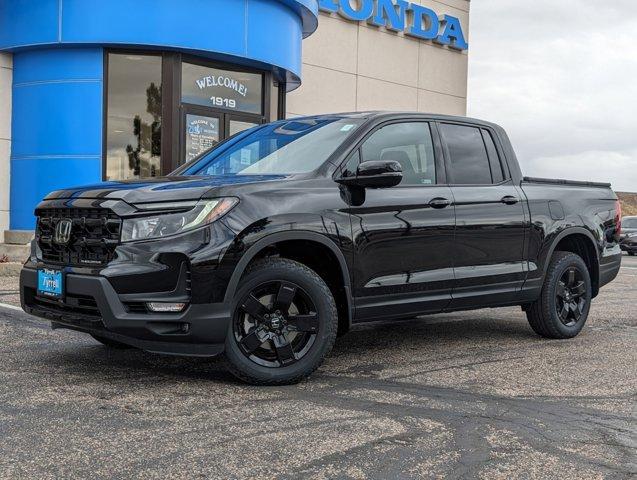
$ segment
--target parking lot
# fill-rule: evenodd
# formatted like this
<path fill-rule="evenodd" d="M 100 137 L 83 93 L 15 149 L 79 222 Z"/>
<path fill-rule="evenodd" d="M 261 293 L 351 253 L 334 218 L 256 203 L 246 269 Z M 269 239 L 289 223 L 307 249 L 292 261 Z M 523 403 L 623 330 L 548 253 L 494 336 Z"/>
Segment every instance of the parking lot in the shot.
<path fill-rule="evenodd" d="M 571 341 L 546 341 L 534 335 L 519 307 L 448 314 L 392 324 L 361 326 L 339 340 L 325 365 L 314 376 L 297 386 L 269 388 L 244 386 L 227 373 L 220 361 L 164 357 L 133 350 L 108 350 L 86 336 L 70 331 L 52 331 L 46 322 L 0 305 L 0 477 L 5 478 L 309 478 L 628 478 L 637 475 L 637 258 L 625 256 L 620 278 L 604 289 L 594 303 L 583 334 Z M 0 278 L 0 302 L 17 304 L 16 277 Z"/>

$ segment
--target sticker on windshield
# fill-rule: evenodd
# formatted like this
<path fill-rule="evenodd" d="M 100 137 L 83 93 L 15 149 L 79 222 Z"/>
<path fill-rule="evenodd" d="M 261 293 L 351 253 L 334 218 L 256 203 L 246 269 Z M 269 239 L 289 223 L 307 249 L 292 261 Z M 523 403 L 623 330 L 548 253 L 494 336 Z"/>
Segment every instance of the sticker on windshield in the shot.
<path fill-rule="evenodd" d="M 250 165 L 251 163 L 251 151 L 247 149 L 242 149 L 241 152 L 241 156 L 240 161 L 242 165 Z"/>
<path fill-rule="evenodd" d="M 342 132 L 346 132 L 351 130 L 356 125 L 352 124 L 346 124 L 340 129 Z"/>

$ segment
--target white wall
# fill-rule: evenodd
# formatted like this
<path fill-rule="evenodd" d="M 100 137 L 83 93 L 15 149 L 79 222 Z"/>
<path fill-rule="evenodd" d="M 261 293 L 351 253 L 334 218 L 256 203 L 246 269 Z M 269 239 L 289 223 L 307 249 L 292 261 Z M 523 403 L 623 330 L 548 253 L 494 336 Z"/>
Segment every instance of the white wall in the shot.
<path fill-rule="evenodd" d="M 349 21 L 338 15 L 321 12 L 318 30 L 303 42 L 303 59 L 302 86 L 287 96 L 287 117 L 293 116 L 335 112 L 374 110 L 402 110 L 459 115 L 466 115 L 468 52 L 460 52 L 428 42 L 361 22 Z M 468 41 L 469 25 L 469 0 L 410 0 L 433 9 L 440 14 L 446 13 L 459 18 Z"/>
<path fill-rule="evenodd" d="M 4 231 L 9 228 L 9 204 L 10 182 L 10 159 L 11 137 L 12 68 L 12 54 L 0 53 L 0 243 L 4 242 Z"/>

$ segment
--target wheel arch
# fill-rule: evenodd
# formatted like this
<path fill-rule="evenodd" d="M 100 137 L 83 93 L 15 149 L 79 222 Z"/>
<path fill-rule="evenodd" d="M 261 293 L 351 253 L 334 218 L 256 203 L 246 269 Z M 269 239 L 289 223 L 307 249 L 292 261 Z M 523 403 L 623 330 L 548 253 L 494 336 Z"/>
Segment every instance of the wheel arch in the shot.
<path fill-rule="evenodd" d="M 231 302 L 239 286 L 241 279 L 252 262 L 257 259 L 270 249 L 275 246 L 292 242 L 308 242 L 318 244 L 329 250 L 337 261 L 343 290 L 345 303 L 343 311 L 345 315 L 344 324 L 339 326 L 339 330 L 343 333 L 351 328 L 353 313 L 353 302 L 351 296 L 351 284 L 349 268 L 344 255 L 334 242 L 324 235 L 310 231 L 296 231 L 292 232 L 279 232 L 270 234 L 260 239 L 250 246 L 240 259 L 235 268 L 228 283 L 224 299 L 225 302 Z"/>
<path fill-rule="evenodd" d="M 566 229 L 558 234 L 553 241 L 549 250 L 544 267 L 543 278 L 547 273 L 551 259 L 556 251 L 566 251 L 577 254 L 583 259 L 589 270 L 593 292 L 593 297 L 597 296 L 599 292 L 599 250 L 597 242 L 594 236 L 588 229 L 581 227 L 572 227 Z"/>

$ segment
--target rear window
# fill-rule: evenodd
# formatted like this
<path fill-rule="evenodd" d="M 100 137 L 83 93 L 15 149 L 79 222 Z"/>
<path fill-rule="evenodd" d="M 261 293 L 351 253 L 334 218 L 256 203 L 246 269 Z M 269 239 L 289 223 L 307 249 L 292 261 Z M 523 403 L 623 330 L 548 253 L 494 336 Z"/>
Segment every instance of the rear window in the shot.
<path fill-rule="evenodd" d="M 452 184 L 492 184 L 491 166 L 480 128 L 450 124 L 441 124 L 441 132 L 449 153 L 449 167 Z"/>

